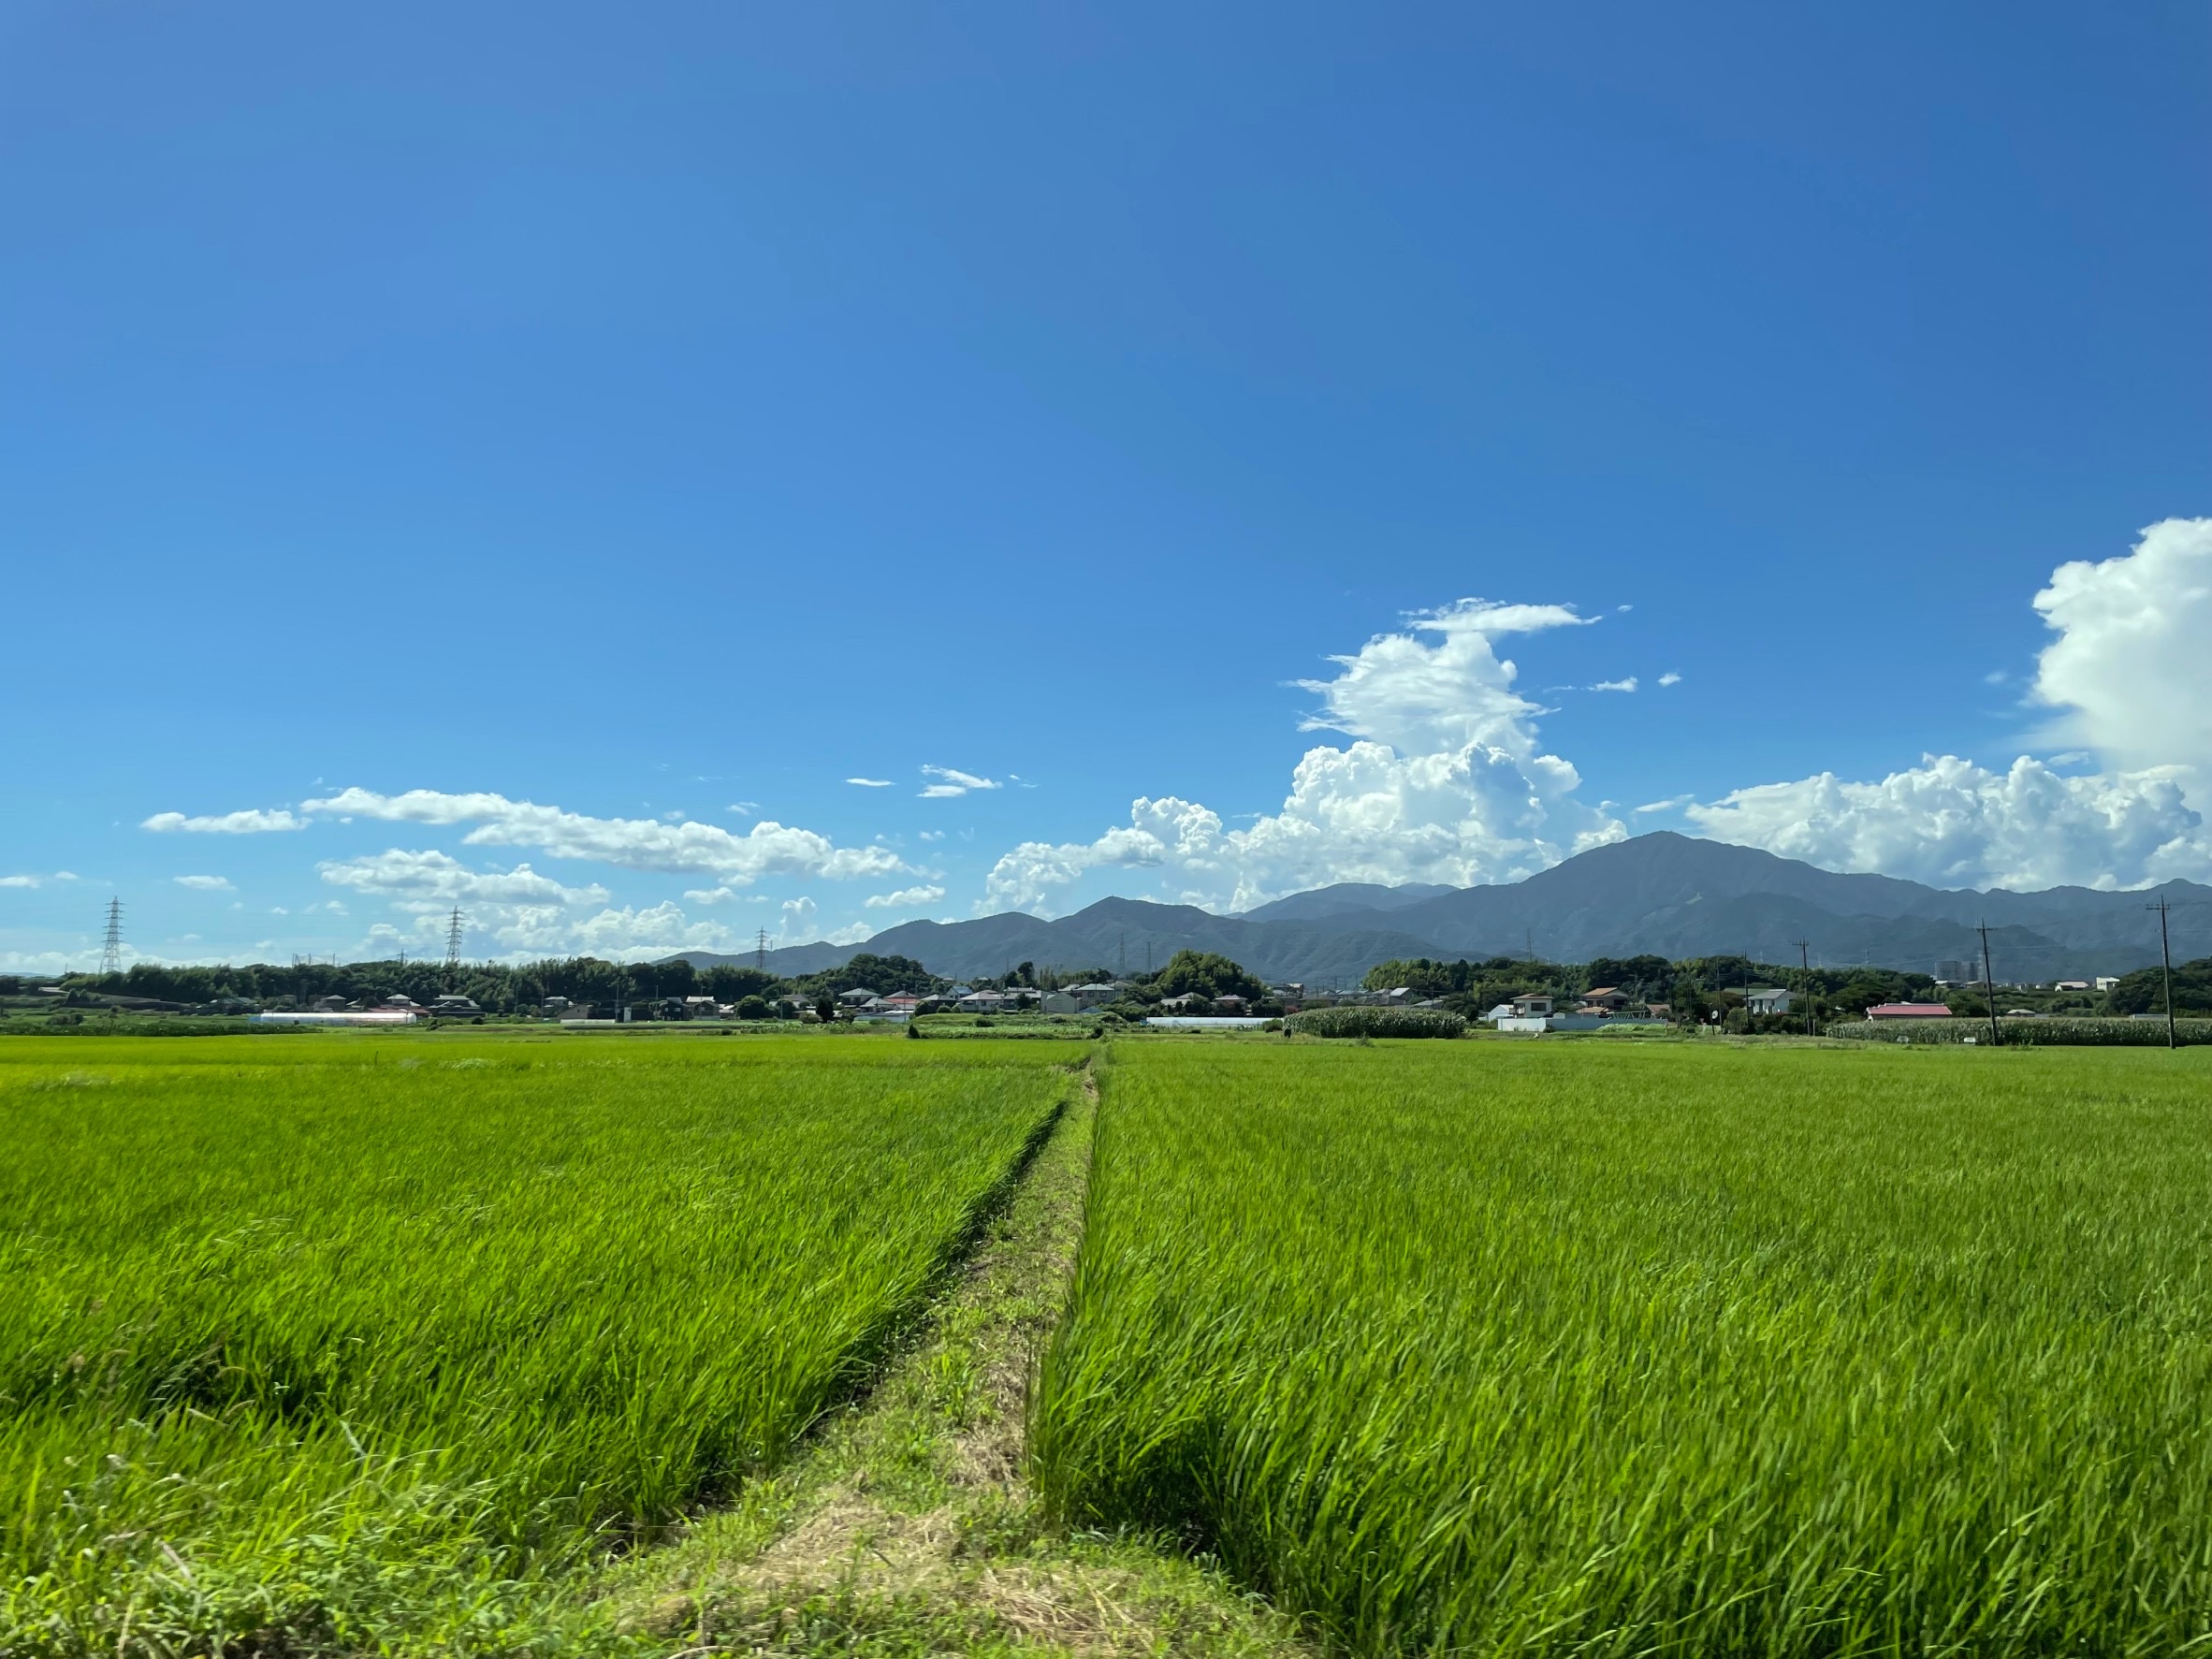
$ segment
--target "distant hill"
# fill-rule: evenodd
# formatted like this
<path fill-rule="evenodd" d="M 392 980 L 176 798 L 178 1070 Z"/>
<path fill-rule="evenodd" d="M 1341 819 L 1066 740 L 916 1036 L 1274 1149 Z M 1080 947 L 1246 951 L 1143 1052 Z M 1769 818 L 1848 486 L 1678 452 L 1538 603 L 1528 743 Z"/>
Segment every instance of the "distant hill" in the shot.
<path fill-rule="evenodd" d="M 1400 910 L 1458 890 L 1444 884 L 1411 883 L 1399 886 L 1346 882 L 1290 895 L 1242 913 L 1246 921 L 1311 920 L 1337 914 Z"/>
<path fill-rule="evenodd" d="M 1289 896 L 1235 917 L 1186 907 L 1113 897 L 1053 922 L 1016 912 L 957 923 L 907 922 L 856 946 L 804 945 L 769 952 L 768 968 L 787 976 L 837 965 L 858 951 L 911 956 L 948 978 L 999 973 L 1024 960 L 1070 970 L 1157 967 L 1182 948 L 1223 953 L 1267 979 L 1321 985 L 1354 982 L 1373 965 L 1394 957 L 1520 955 L 1528 951 L 1559 962 L 1652 953 L 1674 958 L 1742 953 L 1770 963 L 1797 961 L 1801 939 L 1816 965 L 1867 964 L 1928 972 L 1940 961 L 1978 959 L 1977 922 L 1987 921 L 1996 976 L 2018 981 L 2122 973 L 2158 961 L 2158 928 L 2143 906 L 2162 895 L 2205 919 L 2212 887 L 2178 880 L 2146 894 L 2064 887 L 2030 893 L 1953 891 L 1873 874 L 1839 874 L 1760 851 L 1661 832 L 1592 850 L 1516 884 L 1463 888 L 1344 883 Z M 684 953 L 693 964 L 751 963 L 752 956 Z M 2203 953 L 2203 939 L 2176 939 L 2176 959 Z"/>
<path fill-rule="evenodd" d="M 880 954 L 897 953 L 920 959 L 934 971 L 957 977 L 998 973 L 1025 960 L 1069 969 L 1101 968 L 1115 971 L 1162 966 L 1183 948 L 1226 954 L 1264 978 L 1318 984 L 1356 982 L 1374 962 L 1430 950 L 1420 934 L 1393 927 L 1387 912 L 1361 919 L 1361 924 L 1324 927 L 1298 921 L 1259 922 L 1242 917 L 1221 916 L 1195 908 L 1111 896 L 1068 917 L 1046 921 L 1017 912 L 951 924 L 919 920 L 885 931 L 862 947 Z"/>
<path fill-rule="evenodd" d="M 1797 958 L 1796 939 L 1805 939 L 1815 958 L 1930 971 L 1935 961 L 1979 954 L 1975 923 L 1990 924 L 1993 964 L 1999 977 L 2026 979 L 2121 972 L 2157 959 L 2157 930 L 2142 907 L 2161 893 L 2181 903 L 2212 898 L 2212 889 L 2178 880 L 2147 894 L 2061 887 L 2032 893 L 1951 891 L 1874 874 L 1839 874 L 1754 849 L 1659 832 L 1592 850 L 1516 884 L 1463 889 L 1368 917 L 1352 910 L 1321 918 L 1319 926 L 1356 926 L 1371 919 L 1427 938 L 1451 954 L 1522 953 L 1532 934 L 1536 953 L 1558 961 L 1648 953 L 1676 956 L 1743 953 L 1776 962 Z"/>
<path fill-rule="evenodd" d="M 837 967 L 866 947 L 861 945 L 837 946 L 821 941 L 769 950 L 764 962 L 767 970 L 782 978 L 795 977 Z M 692 950 L 662 960 L 685 960 L 701 968 L 717 966 L 754 967 L 761 959 L 752 952 L 730 954 Z"/>

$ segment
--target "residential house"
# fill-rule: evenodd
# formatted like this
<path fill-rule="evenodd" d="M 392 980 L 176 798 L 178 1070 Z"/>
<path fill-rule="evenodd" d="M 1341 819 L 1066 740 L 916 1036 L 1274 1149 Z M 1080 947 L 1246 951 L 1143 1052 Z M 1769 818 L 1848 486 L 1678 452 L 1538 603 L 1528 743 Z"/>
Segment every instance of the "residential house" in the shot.
<path fill-rule="evenodd" d="M 1121 998 L 1128 987 L 1119 983 L 1099 982 L 1082 984 L 1070 988 L 1067 994 L 1074 999 L 1080 1011 L 1087 1011 L 1103 1007 Z"/>
<path fill-rule="evenodd" d="M 1516 997 L 1511 1002 L 1511 1016 L 1517 1018 L 1547 1018 L 1554 1012 L 1553 998 L 1546 994 L 1528 993 Z"/>
<path fill-rule="evenodd" d="M 2120 980 L 2116 976 L 2099 976 L 2094 979 L 2093 987 L 2099 993 L 2108 992 L 2116 988 Z"/>
<path fill-rule="evenodd" d="M 1754 987 L 1746 992 L 1746 1010 L 1753 1015 L 1783 1014 L 1789 1012 L 1792 997 L 1791 993 L 1785 989 L 1767 987 Z"/>
<path fill-rule="evenodd" d="M 1081 1011 L 1081 1005 L 1075 997 L 1066 992 L 1055 990 L 1043 992 L 1039 998 L 1039 1005 L 1041 1011 L 1048 1014 L 1063 1014 L 1071 1015 Z"/>
<path fill-rule="evenodd" d="M 837 1001 L 848 1008 L 859 1007 L 876 998 L 878 995 L 873 990 L 865 988 L 852 988 L 837 994 Z"/>
<path fill-rule="evenodd" d="M 2091 989 L 2090 982 L 2086 980 L 2061 980 L 2055 982 L 2053 989 L 2062 992 L 2087 992 Z"/>
<path fill-rule="evenodd" d="M 962 1012 L 994 1014 L 1009 1011 L 1019 1006 L 1020 998 L 1016 993 L 996 990 L 972 991 L 957 999 L 957 1005 Z"/>
<path fill-rule="evenodd" d="M 1578 1011 L 1599 1011 L 1608 1013 L 1621 1012 L 1628 1007 L 1631 999 L 1626 993 L 1615 987 L 1608 986 L 1594 988 L 1582 996 Z"/>

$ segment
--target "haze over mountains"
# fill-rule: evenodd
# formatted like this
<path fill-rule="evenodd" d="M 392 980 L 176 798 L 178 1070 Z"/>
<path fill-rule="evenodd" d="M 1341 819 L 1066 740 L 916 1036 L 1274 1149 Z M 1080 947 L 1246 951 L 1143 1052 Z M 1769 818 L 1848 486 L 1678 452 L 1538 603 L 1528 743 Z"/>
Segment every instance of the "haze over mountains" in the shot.
<path fill-rule="evenodd" d="M 1661 832 L 1597 848 L 1516 884 L 1464 888 L 1346 883 L 1292 895 L 1236 916 L 1117 896 L 1051 922 L 1017 911 L 960 923 L 908 922 L 853 946 L 803 945 L 768 952 L 768 967 L 786 975 L 821 970 L 862 951 L 910 956 L 950 978 L 999 973 L 1022 960 L 1070 968 L 1143 969 L 1186 948 L 1222 953 L 1268 979 L 1324 985 L 1355 982 L 1373 965 L 1395 957 L 1528 955 L 1562 962 L 1649 953 L 1676 958 L 1739 953 L 1768 962 L 1795 962 L 1803 939 L 1816 966 L 1862 963 L 1932 973 L 1939 962 L 1980 959 L 1976 924 L 1986 921 L 1994 972 L 2001 982 L 2121 973 L 2160 960 L 2158 920 L 2144 908 L 2162 895 L 2186 908 L 2176 914 L 2176 959 L 2211 952 L 2212 888 L 2178 880 L 2147 891 L 2112 893 L 2070 886 L 2031 893 L 1949 891 L 1878 875 L 1836 874 L 1757 850 Z M 699 966 L 753 958 L 685 952 Z"/>

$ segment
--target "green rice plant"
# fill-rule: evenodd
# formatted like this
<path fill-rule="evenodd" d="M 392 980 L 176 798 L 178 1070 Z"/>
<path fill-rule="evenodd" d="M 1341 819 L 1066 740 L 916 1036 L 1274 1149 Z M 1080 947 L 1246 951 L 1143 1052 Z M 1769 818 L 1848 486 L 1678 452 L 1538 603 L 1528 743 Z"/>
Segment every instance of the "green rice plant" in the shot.
<path fill-rule="evenodd" d="M 1459 1014 L 1438 1009 L 1342 1006 L 1300 1011 L 1284 1020 L 1284 1027 L 1294 1033 L 1327 1038 L 1386 1037 L 1448 1039 L 1464 1036 L 1468 1023 Z"/>
<path fill-rule="evenodd" d="M 1034 1478 L 1067 1520 L 1179 1536 L 1353 1652 L 1539 1655 L 2183 1654 L 2212 1648 L 2212 1145 L 2208 1055 L 1471 1042 L 1398 1047 L 1133 1045 L 1106 1068 L 1088 1222 L 1067 1320 L 1044 1360 L 1031 1423 Z"/>
<path fill-rule="evenodd" d="M 235 1650 L 507 1652 L 555 1645 L 552 1580 L 623 1544 L 647 1538 L 782 1458 L 809 1425 L 858 1385 L 982 1218 L 1072 1084 L 1047 1051 L 807 1041 L 320 1035 L 162 1044 L 76 1038 L 0 1048 L 0 1654 L 225 1652 Z"/>

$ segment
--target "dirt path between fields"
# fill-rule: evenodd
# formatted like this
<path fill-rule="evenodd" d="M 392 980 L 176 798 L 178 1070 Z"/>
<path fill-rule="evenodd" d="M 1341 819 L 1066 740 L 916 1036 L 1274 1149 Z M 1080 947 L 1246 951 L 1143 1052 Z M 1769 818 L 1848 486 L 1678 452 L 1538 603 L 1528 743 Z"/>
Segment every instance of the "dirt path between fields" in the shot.
<path fill-rule="evenodd" d="M 1070 1535 L 1051 1524 L 1024 1478 L 1024 1424 L 1037 1361 L 1057 1326 L 1081 1239 L 1099 1095 L 1096 1070 L 1086 1059 L 1072 1079 L 1069 1106 L 914 1345 L 784 1473 L 749 1488 L 734 1509 L 703 1521 L 685 1542 L 636 1558 L 612 1588 L 629 1629 L 698 1659 L 714 1653 L 896 1653 L 1289 1655 L 1302 1651 L 1288 1622 L 1200 1566 L 1139 1541 Z"/>

